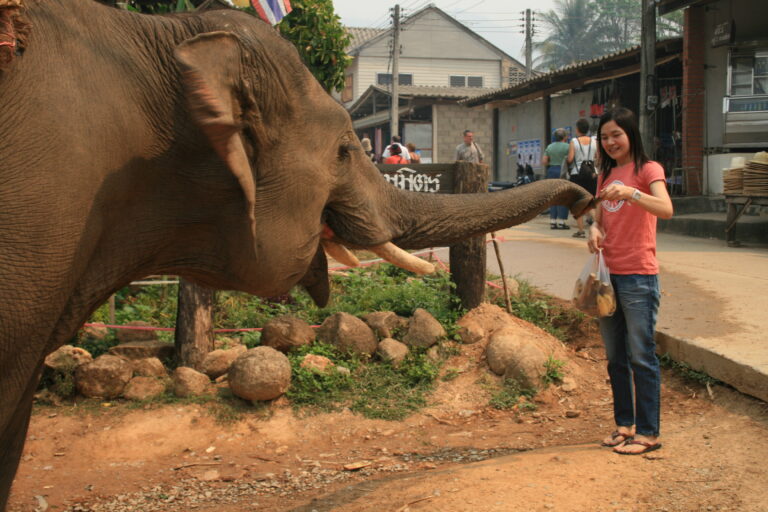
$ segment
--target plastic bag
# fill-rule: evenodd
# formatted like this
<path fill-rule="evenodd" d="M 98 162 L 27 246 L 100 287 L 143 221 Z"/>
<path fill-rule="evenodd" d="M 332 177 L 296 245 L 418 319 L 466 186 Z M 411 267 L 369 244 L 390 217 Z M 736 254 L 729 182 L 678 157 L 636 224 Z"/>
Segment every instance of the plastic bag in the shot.
<path fill-rule="evenodd" d="M 573 295 L 573 305 L 583 312 L 598 317 L 605 317 L 613 315 L 616 309 L 616 300 L 614 291 L 611 283 L 609 270 L 604 261 L 602 251 L 598 251 L 595 255 L 591 256 L 583 268 L 575 284 Z"/>

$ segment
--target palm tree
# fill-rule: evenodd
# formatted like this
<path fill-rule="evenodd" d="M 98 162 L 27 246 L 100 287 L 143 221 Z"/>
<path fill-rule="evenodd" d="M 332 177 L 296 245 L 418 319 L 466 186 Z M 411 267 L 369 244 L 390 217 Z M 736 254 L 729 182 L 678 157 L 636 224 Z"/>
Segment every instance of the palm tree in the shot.
<path fill-rule="evenodd" d="M 541 14 L 542 21 L 549 35 L 542 41 L 534 42 L 533 48 L 540 53 L 537 59 L 537 69 L 552 70 L 584 60 L 589 60 L 596 57 L 600 54 L 594 30 L 597 9 L 595 3 L 590 0 L 555 0 L 555 9 Z"/>

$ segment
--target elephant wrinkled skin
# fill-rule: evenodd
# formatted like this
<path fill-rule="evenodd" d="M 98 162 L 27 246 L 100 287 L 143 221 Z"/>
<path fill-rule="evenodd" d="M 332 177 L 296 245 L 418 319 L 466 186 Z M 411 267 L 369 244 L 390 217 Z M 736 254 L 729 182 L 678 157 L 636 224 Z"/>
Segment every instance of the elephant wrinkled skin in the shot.
<path fill-rule="evenodd" d="M 592 199 L 583 189 L 564 181 L 553 180 L 493 194 L 442 196 L 403 192 L 385 182 L 363 152 L 345 110 L 326 94 L 301 62 L 295 49 L 267 24 L 234 9 L 172 16 L 147 16 L 107 7 L 88 0 L 0 0 L 0 419 L 0 511 L 4 508 L 22 449 L 32 402 L 44 357 L 74 335 L 88 316 L 116 290 L 147 274 L 177 274 L 204 285 L 272 297 L 300 283 L 321 303 L 328 298 L 327 268 L 320 240 L 358 249 L 392 242 L 404 248 L 438 246 L 529 220 L 551 204 L 567 204 L 575 214 L 582 214 Z"/>

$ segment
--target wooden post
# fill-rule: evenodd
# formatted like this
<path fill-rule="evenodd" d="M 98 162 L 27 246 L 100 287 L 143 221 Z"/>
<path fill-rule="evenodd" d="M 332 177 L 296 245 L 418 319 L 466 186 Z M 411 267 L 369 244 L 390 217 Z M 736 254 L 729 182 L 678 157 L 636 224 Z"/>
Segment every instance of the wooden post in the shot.
<path fill-rule="evenodd" d="M 492 231 L 491 235 L 493 242 L 495 252 L 501 275 L 501 279 L 502 283 L 506 307 L 506 311 L 510 314 L 512 314 L 512 310 L 510 297 L 508 288 L 506 280 L 505 272 L 501 256 L 498 242 L 496 238 L 496 233 Z"/>
<path fill-rule="evenodd" d="M 450 247 L 450 263 L 452 278 L 457 287 L 456 291 L 464 308 L 472 309 L 480 305 L 484 297 L 486 274 L 486 252 L 485 235 L 480 235 Z M 489 171 L 488 164 L 474 164 L 466 162 L 455 162 L 454 193 L 468 193 L 487 192 Z"/>
<path fill-rule="evenodd" d="M 202 362 L 206 355 L 214 349 L 213 318 L 213 312 L 215 292 L 208 288 L 200 286 L 180 278 L 179 286 L 175 340 L 176 354 L 179 366 L 186 366 L 199 370 Z"/>

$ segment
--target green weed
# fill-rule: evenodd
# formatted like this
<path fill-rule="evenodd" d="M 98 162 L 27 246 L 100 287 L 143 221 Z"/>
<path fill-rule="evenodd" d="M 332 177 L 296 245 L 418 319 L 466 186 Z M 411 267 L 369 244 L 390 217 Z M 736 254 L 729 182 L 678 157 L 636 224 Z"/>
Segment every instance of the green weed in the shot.
<path fill-rule="evenodd" d="M 706 373 L 692 368 L 689 364 L 672 359 L 668 352 L 659 357 L 660 364 L 662 367 L 674 370 L 680 374 L 685 380 L 703 385 L 718 385 L 723 382 L 711 376 Z"/>
<path fill-rule="evenodd" d="M 550 355 L 544 364 L 545 372 L 542 376 L 542 381 L 545 386 L 562 382 L 564 375 L 562 369 L 566 364 L 566 362 L 557 359 L 552 355 Z"/>
<path fill-rule="evenodd" d="M 518 381 L 514 379 L 504 379 L 501 388 L 494 392 L 488 404 L 499 410 L 508 410 L 516 408 L 527 410 L 535 410 L 536 406 L 527 400 L 535 396 L 535 390 L 524 388 L 520 385 Z"/>

